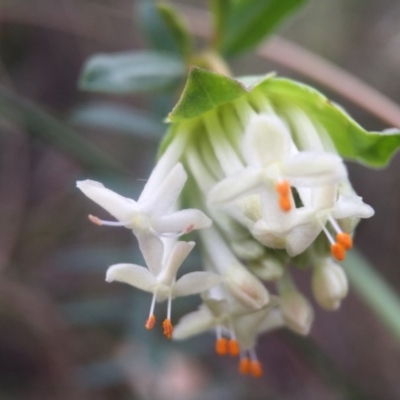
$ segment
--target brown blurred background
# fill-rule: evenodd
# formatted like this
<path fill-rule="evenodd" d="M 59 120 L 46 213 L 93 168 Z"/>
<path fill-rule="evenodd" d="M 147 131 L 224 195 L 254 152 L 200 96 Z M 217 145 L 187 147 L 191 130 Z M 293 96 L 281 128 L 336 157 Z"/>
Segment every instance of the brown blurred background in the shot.
<path fill-rule="evenodd" d="M 169 106 L 168 96 L 108 96 L 79 92 L 76 84 L 83 62 L 94 53 L 146 48 L 146 43 L 136 23 L 132 0 L 0 0 L 0 83 L 11 92 L 29 100 L 76 129 L 80 135 L 120 162 L 129 173 L 111 179 L 101 172 L 91 171 L 71 157 L 31 132 L 25 125 L 7 122 L 0 111 L 0 270 L 0 400 L 159 399 L 292 399 L 379 399 L 394 400 L 400 398 L 400 346 L 353 290 L 337 313 L 317 311 L 311 340 L 279 331 L 261 338 L 258 351 L 265 367 L 265 376 L 260 382 L 237 376 L 235 360 L 217 358 L 213 353 L 213 336 L 207 335 L 182 343 L 167 343 L 159 332 L 145 332 L 143 326 L 150 302 L 149 297 L 122 285 L 104 283 L 105 269 L 114 262 L 137 260 L 135 242 L 127 230 L 99 228 L 89 224 L 85 216 L 90 212 L 107 216 L 75 189 L 75 180 L 89 177 L 107 182 L 127 196 L 135 196 L 151 168 L 157 147 L 157 133 Z M 367 82 L 400 103 L 400 2 L 385 0 L 310 0 L 307 6 L 280 29 L 279 34 L 323 56 Z M 400 206 L 400 158 L 396 157 L 385 171 L 371 171 L 357 165 L 349 164 L 350 176 L 357 191 L 376 211 L 376 216 L 359 226 L 356 243 L 396 291 L 400 292 L 399 246 Z M 144 115 L 154 115 L 154 127 L 146 127 L 150 134 L 141 136 L 70 123 L 70 116 L 74 109 L 89 101 L 110 102 L 141 110 Z M 253 74 L 276 70 L 279 74 L 314 83 L 280 66 L 254 56 L 246 56 L 234 61 L 232 67 L 236 74 Z M 334 100 L 340 103 L 368 130 L 382 130 L 387 125 L 334 93 L 316 85 Z M 196 308 L 199 299 L 177 302 L 176 317 Z M 310 277 L 298 276 L 307 291 Z M 204 9 L 206 1 L 186 2 Z"/>

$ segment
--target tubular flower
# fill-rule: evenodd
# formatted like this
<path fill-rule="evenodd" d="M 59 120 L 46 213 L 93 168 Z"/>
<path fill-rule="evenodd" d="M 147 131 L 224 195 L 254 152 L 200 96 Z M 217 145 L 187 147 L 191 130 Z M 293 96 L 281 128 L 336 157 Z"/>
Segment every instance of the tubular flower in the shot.
<path fill-rule="evenodd" d="M 168 311 L 163 330 L 168 338 L 182 339 L 210 330 L 216 330 L 216 353 L 240 356 L 239 371 L 243 374 L 262 375 L 262 367 L 254 352 L 258 335 L 278 327 L 286 327 L 302 335 L 310 333 L 315 313 L 306 297 L 297 289 L 291 275 L 293 268 L 311 269 L 313 294 L 318 304 L 328 310 L 337 309 L 347 293 L 348 288 L 345 270 L 333 261 L 342 261 L 353 245 L 354 232 L 360 218 L 370 218 L 374 212 L 353 190 L 342 157 L 374 166 L 383 166 L 393 154 L 392 135 L 365 131 L 340 108 L 310 87 L 272 75 L 235 79 L 197 68 L 192 68 L 181 98 L 167 118 L 170 128 L 160 147 L 158 161 L 137 201 L 125 198 L 94 181 L 81 181 L 76 184 L 86 195 L 108 211 L 119 222 L 109 222 L 90 216 L 90 220 L 99 225 L 126 226 L 136 235 L 148 269 L 134 264 L 117 264 L 108 269 L 107 280 L 124 282 L 153 294 L 149 317 L 145 327 L 151 329 L 155 322 L 154 309 L 156 301 L 168 300 Z M 176 281 L 177 270 L 193 247 L 195 242 L 174 242 L 179 237 L 196 230 L 200 241 L 204 271 L 186 274 Z M 174 330 L 171 323 L 171 302 L 173 297 L 205 292 L 202 307 L 182 318 Z M 271 295 L 262 281 L 276 282 L 278 295 Z M 191 208 L 180 210 L 181 200 Z"/>
<path fill-rule="evenodd" d="M 164 333 L 167 338 L 171 339 L 173 328 L 171 322 L 171 303 L 173 298 L 183 296 L 201 293 L 220 283 L 220 277 L 214 273 L 203 271 L 189 273 L 184 275 L 176 281 L 176 275 L 179 268 L 194 246 L 195 242 L 184 242 L 180 241 L 175 243 L 167 257 L 164 257 L 164 261 L 159 260 L 151 265 L 149 265 L 149 269 L 133 264 L 117 264 L 110 267 L 107 272 L 106 279 L 109 282 L 116 281 L 126 283 L 135 287 L 153 294 L 150 310 L 149 317 L 145 325 L 147 329 L 152 329 L 155 323 L 154 309 L 156 301 L 168 300 L 168 306 L 167 317 L 163 323 Z"/>

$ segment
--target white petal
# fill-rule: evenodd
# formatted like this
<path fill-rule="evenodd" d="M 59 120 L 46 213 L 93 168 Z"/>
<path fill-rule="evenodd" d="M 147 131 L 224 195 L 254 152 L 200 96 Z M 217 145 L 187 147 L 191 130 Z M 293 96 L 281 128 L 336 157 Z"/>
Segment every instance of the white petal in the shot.
<path fill-rule="evenodd" d="M 183 317 L 174 328 L 173 335 L 173 339 L 179 340 L 186 339 L 192 336 L 199 334 L 208 330 L 215 326 L 216 322 L 214 318 L 210 312 L 205 307 L 201 307 L 198 311 L 193 312 Z"/>
<path fill-rule="evenodd" d="M 165 262 L 161 271 L 157 278 L 159 282 L 167 285 L 171 286 L 175 280 L 177 272 L 180 267 L 195 245 L 195 242 L 188 242 L 180 241 L 176 242 L 171 251 Z"/>
<path fill-rule="evenodd" d="M 164 233 L 188 233 L 193 230 L 205 228 L 212 226 L 212 220 L 205 215 L 202 211 L 195 209 L 184 209 L 176 212 L 172 214 L 152 219 L 151 226 L 153 230 L 161 234 Z"/>
<path fill-rule="evenodd" d="M 146 200 L 140 200 L 139 204 L 143 212 L 156 216 L 161 216 L 168 212 L 170 212 L 173 206 L 176 202 L 184 186 L 187 179 L 187 175 L 181 163 L 177 163 L 174 167 L 160 184 L 153 192 L 151 197 Z"/>
<path fill-rule="evenodd" d="M 293 186 L 314 187 L 335 184 L 344 179 L 347 175 L 346 169 L 340 157 L 331 153 L 321 152 L 301 152 L 286 159 L 281 171 L 285 178 L 287 178 Z"/>
<path fill-rule="evenodd" d="M 150 271 L 156 276 L 160 273 L 162 266 L 164 247 L 163 243 L 160 238 L 156 236 L 149 232 L 143 231 L 134 231 L 134 233 L 137 237 L 139 246 L 147 265 Z"/>
<path fill-rule="evenodd" d="M 200 293 L 205 291 L 217 285 L 221 282 L 221 277 L 213 273 L 204 271 L 197 271 L 199 272 L 194 272 L 183 275 L 175 284 L 173 287 L 173 296 L 185 296 Z"/>
<path fill-rule="evenodd" d="M 210 205 L 217 205 L 232 201 L 244 196 L 257 192 L 261 187 L 263 180 L 263 174 L 261 170 L 250 168 L 246 168 L 241 171 L 217 183 L 208 193 L 207 200 Z"/>
<path fill-rule="evenodd" d="M 321 225 L 316 221 L 305 224 L 299 225 L 294 228 L 286 238 L 286 249 L 288 253 L 291 257 L 297 256 L 307 249 L 314 241 L 320 233 L 322 229 Z"/>
<path fill-rule="evenodd" d="M 153 292 L 154 288 L 157 283 L 156 279 L 151 272 L 147 269 L 141 266 L 133 264 L 117 264 L 112 266 L 107 270 L 106 277 L 106 282 L 111 282 L 116 281 L 129 284 L 139 289 L 150 292 Z"/>
<path fill-rule="evenodd" d="M 291 141 L 290 134 L 287 128 L 278 117 L 270 115 L 255 115 L 250 121 L 244 135 L 243 146 L 243 154 L 248 164 L 252 166 L 266 166 L 279 161 L 289 154 Z"/>
<path fill-rule="evenodd" d="M 363 202 L 361 197 L 352 195 L 350 196 L 340 196 L 332 212 L 332 217 L 336 219 L 348 218 L 349 217 L 364 218 L 368 218 L 374 216 L 374 211 L 372 207 L 368 205 Z"/>
<path fill-rule="evenodd" d="M 98 182 L 90 180 L 85 180 L 76 182 L 77 187 L 88 197 L 105 209 L 118 220 L 122 222 L 127 222 L 131 214 L 137 210 L 137 203 L 133 200 L 122 196 L 104 187 L 104 185 Z"/>

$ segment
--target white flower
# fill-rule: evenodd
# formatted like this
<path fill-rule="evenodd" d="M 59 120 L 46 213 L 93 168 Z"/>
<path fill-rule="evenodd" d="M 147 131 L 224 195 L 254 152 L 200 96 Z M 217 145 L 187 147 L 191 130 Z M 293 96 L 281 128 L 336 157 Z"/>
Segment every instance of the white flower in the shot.
<path fill-rule="evenodd" d="M 352 248 L 352 241 L 351 232 L 347 233 L 342 230 L 338 221 L 350 218 L 370 218 L 374 213 L 373 208 L 364 203 L 361 197 L 354 195 L 340 195 L 337 199 L 337 189 L 334 185 L 315 188 L 298 190 L 304 207 L 297 208 L 278 219 L 273 210 L 276 206 L 273 199 L 267 199 L 264 193 L 263 210 L 264 218 L 258 221 L 254 226 L 252 233 L 261 243 L 267 246 L 277 248 L 286 248 L 289 255 L 293 257 L 301 253 L 310 246 L 322 230 L 330 241 L 332 255 L 341 262 L 345 257 L 345 252 Z M 326 226 L 328 222 L 335 232 L 334 238 Z"/>
<path fill-rule="evenodd" d="M 101 183 L 89 180 L 77 181 L 77 186 L 87 196 L 105 209 L 120 222 L 113 222 L 103 221 L 96 217 L 88 216 L 92 222 L 99 225 L 118 226 L 124 226 L 132 230 L 138 239 L 139 245 L 147 264 L 154 264 L 154 259 L 159 259 L 163 253 L 162 243 L 159 237 L 176 237 L 196 229 L 201 229 L 211 226 L 212 222 L 202 211 L 195 209 L 189 209 L 174 211 L 174 207 L 187 179 L 187 175 L 181 163 L 176 164 L 165 176 L 160 169 L 165 163 L 165 157 L 157 165 L 145 186 L 141 195 L 137 201 L 122 196 L 104 187 Z"/>
<path fill-rule="evenodd" d="M 281 210 L 288 212 L 294 207 L 290 186 L 301 187 L 313 187 L 336 183 L 346 176 L 346 170 L 340 158 L 336 155 L 324 152 L 298 152 L 293 142 L 289 131 L 280 118 L 275 115 L 261 114 L 252 117 L 246 129 L 243 140 L 243 156 L 247 163 L 247 167 L 221 181 L 215 185 L 208 195 L 208 203 L 214 205 L 219 205 L 230 202 L 244 196 L 255 193 L 260 193 L 265 190 L 273 191 L 278 198 Z"/>
<path fill-rule="evenodd" d="M 173 329 L 171 322 L 171 302 L 173 298 L 200 293 L 209 289 L 219 284 L 221 280 L 219 276 L 213 273 L 201 271 L 186 274 L 176 281 L 176 275 L 179 268 L 194 246 L 195 242 L 184 242 L 180 241 L 175 243 L 167 257 L 161 263 L 161 259 L 153 265 L 149 265 L 149 269 L 133 264 L 117 264 L 110 267 L 107 272 L 106 279 L 108 282 L 117 281 L 129 284 L 142 290 L 153 293 L 153 297 L 150 310 L 149 318 L 146 322 L 146 328 L 151 330 L 155 322 L 154 311 L 155 301 L 163 301 L 168 299 L 168 307 L 167 318 L 163 321 L 164 334 L 171 339 Z"/>
<path fill-rule="evenodd" d="M 212 289 L 210 296 L 202 295 L 204 302 L 197 311 L 191 313 L 183 317 L 175 328 L 173 338 L 177 340 L 182 340 L 215 328 L 217 338 L 216 343 L 216 352 L 220 355 L 230 354 L 232 356 L 240 355 L 239 369 L 241 373 L 246 374 L 251 373 L 257 377 L 262 376 L 262 368 L 257 358 L 254 350 L 258 336 L 262 333 L 284 326 L 282 318 L 278 309 L 276 309 L 277 299 L 275 298 L 268 305 L 256 311 L 246 312 L 241 305 L 232 299 L 228 300 L 229 296 L 225 293 Z"/>
<path fill-rule="evenodd" d="M 195 229 L 199 229 L 211 226 L 211 220 L 200 211 L 195 209 L 190 209 L 172 212 L 174 206 L 180 194 L 187 179 L 187 175 L 182 165 L 179 162 L 169 173 L 158 187 L 155 188 L 150 196 L 146 187 L 153 185 L 151 175 L 143 191 L 146 195 L 146 198 L 141 196 L 137 202 L 131 199 L 123 197 L 112 191 L 104 187 L 101 183 L 89 180 L 81 181 L 77 181 L 77 187 L 82 190 L 84 194 L 104 208 L 120 222 L 116 223 L 105 222 L 92 218 L 92 222 L 97 222 L 101 225 L 125 226 L 131 229 L 135 232 L 150 232 L 156 235 L 180 234 L 187 233 Z"/>

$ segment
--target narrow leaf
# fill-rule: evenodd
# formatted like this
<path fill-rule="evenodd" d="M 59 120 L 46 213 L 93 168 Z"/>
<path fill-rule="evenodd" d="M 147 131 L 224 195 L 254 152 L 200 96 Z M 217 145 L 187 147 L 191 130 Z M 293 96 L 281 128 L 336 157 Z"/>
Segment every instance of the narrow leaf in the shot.
<path fill-rule="evenodd" d="M 181 50 L 175 38 L 156 5 L 155 0 L 139 0 L 135 8 L 137 15 L 136 19 L 142 30 L 147 38 L 151 48 L 159 51 L 163 51 L 172 53 L 181 54 Z"/>
<path fill-rule="evenodd" d="M 107 174 L 113 173 L 126 175 L 127 173 L 123 166 L 106 154 L 103 153 L 83 138 L 76 132 L 31 102 L 16 95 L 0 85 L 0 114 L 8 120 L 20 126 L 24 127 L 26 131 L 38 138 L 42 139 L 74 159 L 83 166 L 89 170 L 96 171 L 100 171 Z"/>
<path fill-rule="evenodd" d="M 129 108 L 125 106 L 113 104 L 101 103 L 86 103 L 73 110 L 70 117 L 71 122 L 77 125 L 104 129 L 111 132 L 122 134 L 134 137 L 149 139 L 151 140 L 160 139 L 165 129 L 164 125 L 158 121 L 156 116 L 153 116 L 141 110 Z"/>
<path fill-rule="evenodd" d="M 87 61 L 83 68 L 79 81 L 79 87 L 84 90 L 108 93 L 129 94 L 161 90 L 171 87 L 178 82 L 185 75 L 185 67 L 182 60 L 170 54 L 143 51 L 145 52 L 129 52 L 109 54 L 99 54 L 92 57 Z"/>
<path fill-rule="evenodd" d="M 172 6 L 168 4 L 164 3 L 158 3 L 156 6 L 160 14 L 163 19 L 165 24 L 169 30 L 171 35 L 176 43 L 183 57 L 187 59 L 191 55 L 192 51 L 192 42 L 191 37 L 183 21 L 180 16 Z"/>
<path fill-rule="evenodd" d="M 394 336 L 400 341 L 400 298 L 393 289 L 384 279 L 370 263 L 368 260 L 355 250 L 348 253 L 347 259 L 343 263 L 350 281 L 358 293 L 371 308 L 375 312 L 377 316 Z"/>
<path fill-rule="evenodd" d="M 224 54 L 229 56 L 236 55 L 255 46 L 263 40 L 265 36 L 272 32 L 281 21 L 291 13 L 305 3 L 305 0 L 237 0 L 232 8 L 221 47 Z"/>
<path fill-rule="evenodd" d="M 232 0 L 210 0 L 210 8 L 212 13 L 214 30 L 212 39 L 214 48 L 219 49 L 227 28 L 228 18 L 230 14 L 232 7 Z"/>

